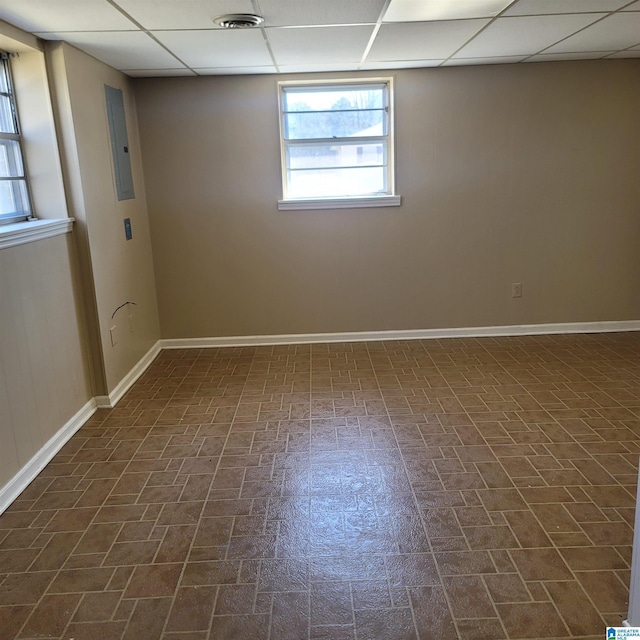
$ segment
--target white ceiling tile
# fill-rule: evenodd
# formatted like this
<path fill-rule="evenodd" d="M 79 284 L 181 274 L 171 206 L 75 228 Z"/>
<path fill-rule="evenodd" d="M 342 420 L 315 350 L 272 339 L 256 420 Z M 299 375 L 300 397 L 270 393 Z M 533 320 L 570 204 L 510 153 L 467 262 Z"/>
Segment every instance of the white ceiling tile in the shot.
<path fill-rule="evenodd" d="M 455 54 L 455 58 L 468 58 L 535 54 L 600 18 L 602 14 L 580 14 L 578 15 L 563 15 L 508 18 L 499 18 L 461 50 Z"/>
<path fill-rule="evenodd" d="M 505 63 L 523 61 L 638 57 L 640 50 L 640 0 L 424 0 L 0 0 L 0 18 L 46 39 L 62 39 L 130 75 L 181 75 L 193 73 L 185 67 L 197 68 L 201 75 L 358 70 Z M 223 30 L 211 23 L 213 18 L 226 13 L 250 13 L 260 10 L 266 21 L 263 30 Z M 360 64 L 384 8 L 388 7 L 366 60 Z M 269 38 L 277 69 L 263 37 Z M 137 24 L 152 33 L 153 38 L 139 30 Z"/>
<path fill-rule="evenodd" d="M 640 13 L 618 13 L 610 16 L 550 48 L 546 53 L 590 51 L 611 51 L 628 48 L 640 43 Z"/>
<path fill-rule="evenodd" d="M 490 23 L 488 19 L 411 23 L 391 23 L 382 25 L 366 61 L 416 60 L 421 59 L 444 59 L 448 57 L 466 42 L 484 26 Z"/>
<path fill-rule="evenodd" d="M 358 69 L 358 63 L 354 62 L 350 63 L 343 63 L 315 65 L 311 64 L 301 65 L 281 65 L 279 68 L 282 73 L 312 73 L 327 72 L 350 71 L 354 71 Z"/>
<path fill-rule="evenodd" d="M 513 1 L 511 0 L 424 0 L 420 3 L 413 0 L 392 0 L 383 18 L 384 22 L 400 22 L 423 21 L 446 20 L 476 18 L 493 17 L 497 15 Z"/>
<path fill-rule="evenodd" d="M 266 29 L 266 31 L 277 65 L 322 64 L 360 62 L 373 30 L 373 26 L 344 26 L 338 27 L 280 28 Z"/>
<path fill-rule="evenodd" d="M 432 60 L 412 60 L 392 61 L 386 62 L 382 61 L 374 62 L 375 61 L 367 62 L 361 66 L 362 69 L 367 70 L 374 70 L 378 69 L 383 70 L 413 68 L 428 68 L 440 66 L 444 61 L 444 59 L 434 59 Z"/>
<path fill-rule="evenodd" d="M 267 74 L 276 74 L 276 69 L 272 64 L 267 66 L 256 66 L 234 67 L 199 68 L 195 69 L 198 75 L 206 76 L 211 75 L 244 75 Z"/>
<path fill-rule="evenodd" d="M 518 63 L 526 59 L 526 56 L 496 56 L 498 57 L 476 58 L 465 58 L 463 59 L 453 58 L 445 62 L 442 66 L 471 66 L 495 64 L 507 64 Z"/>
<path fill-rule="evenodd" d="M 209 29 L 214 27 L 212 19 L 221 15 L 229 13 L 253 13 L 254 11 L 251 0 L 116 0 L 120 7 L 148 30 L 173 29 Z"/>
<path fill-rule="evenodd" d="M 504 15 L 509 16 L 534 15 L 573 13 L 609 12 L 617 10 L 630 0 L 519 0 L 506 11 Z"/>
<path fill-rule="evenodd" d="M 96 58 L 117 69 L 167 69 L 184 67 L 179 61 L 145 33 L 141 31 L 112 32 L 77 32 L 35 33 L 40 37 L 57 40 L 64 40 Z"/>
<path fill-rule="evenodd" d="M 152 34 L 185 63 L 192 68 L 203 68 L 240 66 L 260 66 L 273 64 L 260 29 L 213 29 L 198 31 L 157 31 Z"/>
<path fill-rule="evenodd" d="M 133 30 L 138 29 L 130 20 L 105 0 L 0 0 L 0 18 L 29 32 L 60 31 L 87 31 L 96 29 L 107 30 Z"/>
<path fill-rule="evenodd" d="M 556 61 L 569 60 L 578 60 L 599 59 L 605 57 L 609 52 L 598 51 L 594 52 L 584 52 L 567 54 L 565 53 L 545 53 L 529 57 L 527 62 Z"/>
<path fill-rule="evenodd" d="M 266 26 L 305 25 L 333 25 L 371 24 L 377 22 L 386 0 L 260 0 L 259 4 Z"/>
<path fill-rule="evenodd" d="M 188 76 L 194 76 L 197 74 L 190 69 L 184 68 L 168 69 L 155 69 L 151 70 L 147 69 L 130 69 L 126 71 L 126 74 L 132 77 L 165 77 Z"/>

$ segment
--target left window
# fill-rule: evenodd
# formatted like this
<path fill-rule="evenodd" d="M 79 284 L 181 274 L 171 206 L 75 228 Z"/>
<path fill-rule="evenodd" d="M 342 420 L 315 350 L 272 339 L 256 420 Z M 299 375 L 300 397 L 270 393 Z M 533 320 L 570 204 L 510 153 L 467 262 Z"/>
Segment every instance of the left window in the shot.
<path fill-rule="evenodd" d="M 26 173 L 22 150 L 22 143 L 18 116 L 12 82 L 8 54 L 0 52 L 0 224 L 5 224 L 23 221 L 31 217 L 31 211 Z"/>

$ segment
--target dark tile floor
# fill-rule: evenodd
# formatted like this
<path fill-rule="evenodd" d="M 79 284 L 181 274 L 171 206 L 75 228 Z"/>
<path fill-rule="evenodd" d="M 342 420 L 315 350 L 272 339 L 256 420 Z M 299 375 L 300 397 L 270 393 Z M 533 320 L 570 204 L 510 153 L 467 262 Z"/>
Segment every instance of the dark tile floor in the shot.
<path fill-rule="evenodd" d="M 619 625 L 626 615 L 640 435 L 640 334 L 630 334 L 329 344 L 163 352 L 114 410 L 99 410 L 0 519 L 0 635 L 2 639 L 53 638 L 84 640 L 364 640 L 544 638 L 603 638 L 605 624 Z"/>

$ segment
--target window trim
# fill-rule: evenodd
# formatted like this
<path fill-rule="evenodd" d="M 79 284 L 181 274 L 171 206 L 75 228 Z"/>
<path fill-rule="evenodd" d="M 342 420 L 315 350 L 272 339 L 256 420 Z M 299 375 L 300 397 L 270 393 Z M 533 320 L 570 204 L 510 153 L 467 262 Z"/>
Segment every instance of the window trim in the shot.
<path fill-rule="evenodd" d="M 0 63 L 1 71 L 5 77 L 8 91 L 0 94 L 8 98 L 10 103 L 16 131 L 12 133 L 0 132 L 0 141 L 12 141 L 17 143 L 18 150 L 22 167 L 22 175 L 0 178 L 1 181 L 13 181 L 24 185 L 24 194 L 14 195 L 14 200 L 24 205 L 22 210 L 0 215 L 0 226 L 28 221 L 35 219 L 32 210 L 32 202 L 26 162 L 22 140 L 22 134 L 10 62 L 11 54 L 0 50 Z M 14 192 L 21 187 L 15 184 L 11 187 Z"/>
<path fill-rule="evenodd" d="M 296 80 L 278 81 L 278 108 L 281 166 L 282 198 L 278 200 L 278 210 L 300 210 L 341 209 L 398 206 L 401 204 L 401 196 L 396 194 L 395 173 L 395 128 L 394 79 L 392 75 L 385 77 L 376 77 L 309 80 Z M 284 133 L 285 129 L 284 94 L 287 87 L 310 88 L 314 87 L 327 89 L 352 86 L 358 88 L 366 85 L 386 85 L 388 99 L 387 148 L 387 183 L 388 191 L 379 195 L 368 194 L 360 196 L 287 197 L 287 146 Z M 338 140 L 354 140 L 349 138 L 342 138 Z"/>

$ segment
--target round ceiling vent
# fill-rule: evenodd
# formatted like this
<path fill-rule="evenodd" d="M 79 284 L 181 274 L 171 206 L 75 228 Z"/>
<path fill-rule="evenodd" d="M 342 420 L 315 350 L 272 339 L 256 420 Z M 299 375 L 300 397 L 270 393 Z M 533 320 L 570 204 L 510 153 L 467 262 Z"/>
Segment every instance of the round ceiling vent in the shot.
<path fill-rule="evenodd" d="M 258 26 L 264 22 L 264 19 L 260 16 L 253 14 L 227 14 L 213 19 L 213 22 L 223 28 L 234 29 L 238 29 L 253 28 Z"/>

